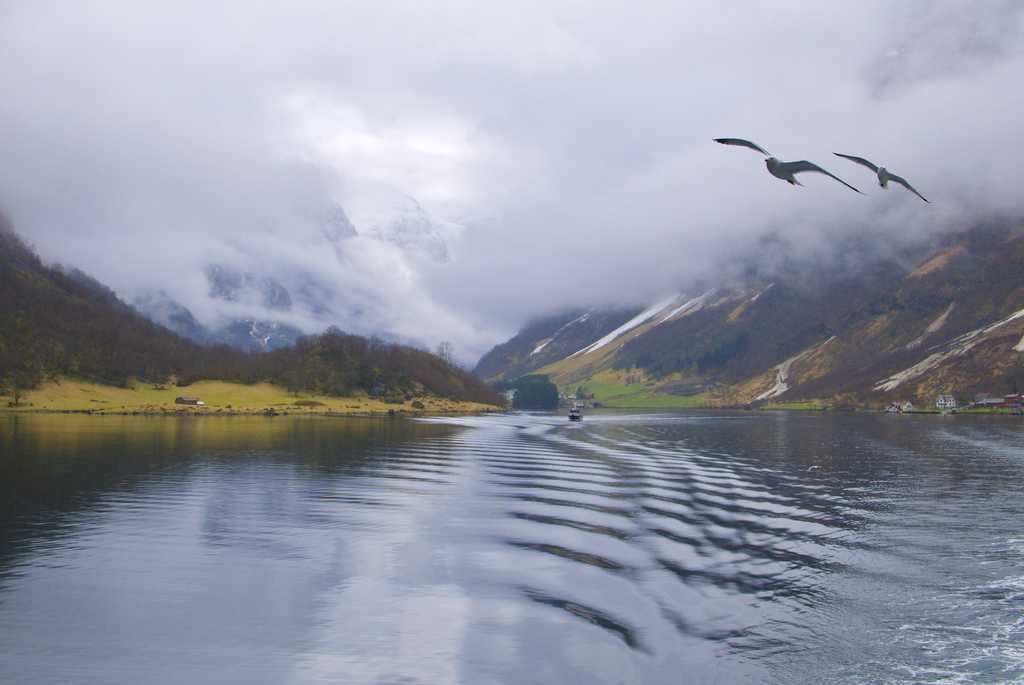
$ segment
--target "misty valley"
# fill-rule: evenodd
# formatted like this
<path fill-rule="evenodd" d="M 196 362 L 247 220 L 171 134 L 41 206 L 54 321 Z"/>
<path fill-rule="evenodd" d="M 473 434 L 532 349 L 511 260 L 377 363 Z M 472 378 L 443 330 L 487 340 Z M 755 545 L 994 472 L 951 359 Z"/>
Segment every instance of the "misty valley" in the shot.
<path fill-rule="evenodd" d="M 489 685 L 549 683 L 1024 684 L 1024 98 L 1024 2 L 941 0 L 842 2 L 435 2 L 161 3 L 0 2 L 0 566 L 0 683 L 297 683 Z"/>

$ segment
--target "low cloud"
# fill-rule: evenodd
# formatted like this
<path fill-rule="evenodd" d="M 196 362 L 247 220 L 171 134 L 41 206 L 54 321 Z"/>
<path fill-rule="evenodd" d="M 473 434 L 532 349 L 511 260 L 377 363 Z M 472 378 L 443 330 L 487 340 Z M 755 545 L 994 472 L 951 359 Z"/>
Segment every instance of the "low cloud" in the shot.
<path fill-rule="evenodd" d="M 276 318 L 311 332 L 329 326 L 432 346 L 447 338 L 467 362 L 533 315 L 570 305 L 645 302 L 702 278 L 712 278 L 736 257 L 753 258 L 768 234 L 805 255 L 822 254 L 852 235 L 899 243 L 997 216 L 1021 216 L 1024 127 L 1024 7 L 1016 3 L 923 2 L 817 5 L 795 2 L 727 6 L 711 3 L 641 7 L 631 4 L 519 3 L 505 7 L 451 1 L 425 7 L 326 2 L 185 4 L 36 2 L 0 6 L 0 204 L 45 258 L 74 264 L 113 286 L 125 299 L 164 290 L 207 322 L 233 316 Z M 860 197 L 825 177 L 803 177 L 806 187 L 796 189 L 770 177 L 754 152 L 713 144 L 713 136 L 748 136 L 784 159 L 813 159 L 868 193 Z M 293 306 L 267 309 L 259 296 L 229 301 L 211 297 L 207 272 L 213 264 L 272 280 L 288 290 Z M 898 187 L 882 191 L 868 171 L 832 156 L 833 151 L 863 155 L 905 176 L 934 203 L 926 205 Z M 330 228 L 340 206 L 358 235 L 341 235 Z"/>

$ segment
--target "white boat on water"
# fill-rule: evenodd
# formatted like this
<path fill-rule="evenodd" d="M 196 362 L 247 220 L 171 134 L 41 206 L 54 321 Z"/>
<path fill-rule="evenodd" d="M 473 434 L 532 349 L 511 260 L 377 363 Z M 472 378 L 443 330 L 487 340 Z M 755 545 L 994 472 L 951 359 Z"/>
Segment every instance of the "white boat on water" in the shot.
<path fill-rule="evenodd" d="M 581 421 L 583 417 L 582 414 L 582 404 L 574 403 L 570 409 L 568 416 L 570 421 Z"/>

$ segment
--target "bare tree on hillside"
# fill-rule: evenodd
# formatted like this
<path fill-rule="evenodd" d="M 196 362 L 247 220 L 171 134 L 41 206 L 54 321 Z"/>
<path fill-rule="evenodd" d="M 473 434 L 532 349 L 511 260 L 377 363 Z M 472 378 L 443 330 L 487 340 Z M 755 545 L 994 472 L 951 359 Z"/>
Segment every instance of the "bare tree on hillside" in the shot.
<path fill-rule="evenodd" d="M 442 341 L 437 348 L 436 354 L 448 365 L 453 365 L 453 348 L 450 341 Z"/>

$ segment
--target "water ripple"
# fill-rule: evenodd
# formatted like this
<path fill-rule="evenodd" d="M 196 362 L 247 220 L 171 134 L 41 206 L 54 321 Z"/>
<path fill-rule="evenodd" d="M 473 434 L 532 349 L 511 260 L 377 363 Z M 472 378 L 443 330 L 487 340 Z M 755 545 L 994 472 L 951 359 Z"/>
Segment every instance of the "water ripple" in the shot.
<path fill-rule="evenodd" d="M 171 681 L 187 681 L 198 672 L 221 682 L 680 682 L 1008 682 L 1024 680 L 1024 543 L 1015 525 L 1024 518 L 1024 470 L 1019 423 L 970 424 L 859 415 L 742 414 L 589 415 L 582 426 L 542 414 L 375 422 L 243 421 L 258 437 L 172 420 L 119 425 L 104 434 L 102 418 L 60 443 L 58 430 L 0 428 L 0 624 L 7 626 L 0 681 L 21 682 L 144 680 L 157 668 Z"/>

